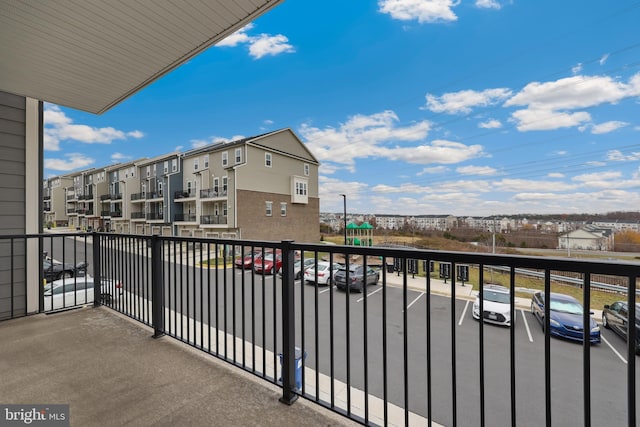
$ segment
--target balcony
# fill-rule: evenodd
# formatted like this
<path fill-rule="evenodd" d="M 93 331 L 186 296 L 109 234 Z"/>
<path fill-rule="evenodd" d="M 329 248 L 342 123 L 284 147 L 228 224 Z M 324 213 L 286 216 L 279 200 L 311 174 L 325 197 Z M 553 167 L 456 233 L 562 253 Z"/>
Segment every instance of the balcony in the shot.
<path fill-rule="evenodd" d="M 189 190 L 181 190 L 174 192 L 174 201 L 182 201 L 182 199 L 191 199 L 196 197 L 195 193 L 193 193 Z"/>
<path fill-rule="evenodd" d="M 147 192 L 146 195 L 146 200 L 155 199 L 162 199 L 163 197 L 163 192 L 161 191 L 154 191 L 152 192 Z"/>
<path fill-rule="evenodd" d="M 143 212 L 132 212 L 131 214 L 131 218 L 132 220 L 141 219 L 145 219 L 145 213 Z"/>
<path fill-rule="evenodd" d="M 174 217 L 174 221 L 177 222 L 197 222 L 197 216 L 194 214 L 175 214 Z"/>
<path fill-rule="evenodd" d="M 526 276 L 537 277 L 545 295 L 551 295 L 551 288 L 575 289 L 587 308 L 580 317 L 588 328 L 589 311 L 599 311 L 590 301 L 603 288 L 629 303 L 633 318 L 640 264 L 628 262 L 279 242 L 231 241 L 157 236 L 120 236 L 94 232 L 92 245 L 76 236 L 77 244 L 88 250 L 103 308 L 77 310 L 55 316 L 31 316 L 13 322 L 53 322 L 28 327 L 45 333 L 26 341 L 24 329 L 11 336 L 35 362 L 15 369 L 43 369 L 41 377 L 51 376 L 56 387 L 44 387 L 20 371 L 7 373 L 21 379 L 35 397 L 87 385 L 87 394 L 81 394 L 91 409 L 92 393 L 99 397 L 111 392 L 111 387 L 119 387 L 111 399 L 96 398 L 101 412 L 107 404 L 126 411 L 120 396 L 123 385 L 141 388 L 135 395 L 144 400 L 165 394 L 175 401 L 176 387 L 166 392 L 157 384 L 167 384 L 190 363 L 173 363 L 169 345 L 181 346 L 179 354 L 202 353 L 201 362 L 210 356 L 231 364 L 279 390 L 280 402 L 290 404 L 300 397 L 364 425 L 428 425 L 428 419 L 441 425 L 636 425 L 636 330 L 631 328 L 628 342 L 606 330 L 601 331 L 609 344 L 589 345 L 550 337 L 550 308 L 545 309 L 544 331 L 528 309 L 531 300 L 520 286 Z M 298 253 L 315 263 L 324 258 L 330 265 L 340 262 L 363 268 L 374 267 L 375 282 L 360 289 L 357 277 L 347 277 L 344 291 L 331 286 L 296 283 L 294 261 Z M 517 320 L 506 328 L 490 325 L 472 318 L 475 285 L 500 280 L 509 290 L 510 318 Z M 282 266 L 255 274 L 252 270 L 237 274 L 233 266 L 245 253 L 276 252 L 283 257 Z M 190 381 L 179 381 L 177 388 L 193 383 L 198 392 L 193 398 L 210 397 L 201 380 L 212 384 L 211 374 L 203 379 L 195 373 Z M 107 382 L 85 381 L 83 375 L 95 379 L 95 361 L 102 354 L 100 369 L 115 380 Z M 61 345 L 66 351 L 37 352 L 43 341 Z M 243 413 L 244 395 L 223 388 Z M 128 318 L 146 326 L 147 334 L 133 332 Z M 2 343 L 15 343 L 5 335 L 12 327 L 0 328 Z M 19 317 L 21 304 L 12 304 L 11 318 Z M 58 363 L 78 354 L 78 364 Z M 121 278 L 122 288 L 115 288 L 110 278 Z M 1 346 L 0 358 L 15 345 Z M 307 279 L 320 283 L 320 272 Z M 488 316 L 480 295 L 480 312 Z M 0 390 L 0 399 L 15 390 Z M 128 354 L 142 354 L 141 359 L 123 357 Z M 299 410 L 298 405 L 282 412 L 285 414 Z M 24 298 L 25 292 L 16 292 L 12 298 Z M 65 307 L 76 305 L 70 295 Z M 110 317 L 112 310 L 126 317 Z M 150 340 L 151 328 L 155 337 L 166 339 Z M 40 311 L 47 312 L 46 299 Z M 252 424 L 244 418 L 238 424 Z"/>
<path fill-rule="evenodd" d="M 121 218 L 122 216 L 122 212 L 120 211 L 110 211 L 110 215 L 113 218 Z"/>
<path fill-rule="evenodd" d="M 107 217 L 111 216 L 111 211 L 107 210 L 101 210 L 101 216 L 103 217 Z"/>
<path fill-rule="evenodd" d="M 111 196 L 111 200 L 121 200 L 123 196 L 122 197 L 122 193 L 116 193 L 109 196 Z"/>
<path fill-rule="evenodd" d="M 141 193 L 137 193 L 131 194 L 131 200 L 132 202 L 139 201 L 144 201 L 146 198 L 146 193 L 142 192 Z"/>
<path fill-rule="evenodd" d="M 147 213 L 145 217 L 146 219 L 147 220 L 163 220 L 163 213 L 161 212 L 150 212 L 152 213 Z"/>
<path fill-rule="evenodd" d="M 111 194 L 105 194 L 100 196 L 100 201 L 107 201 L 111 200 L 112 196 Z"/>
<path fill-rule="evenodd" d="M 81 195 L 77 198 L 80 200 L 89 200 L 93 199 L 93 194 L 83 194 L 85 195 Z"/>
<path fill-rule="evenodd" d="M 227 192 L 226 190 L 222 191 L 218 191 L 217 189 L 203 189 L 205 190 L 200 190 L 200 198 L 203 199 L 223 198 L 227 196 Z"/>
<path fill-rule="evenodd" d="M 225 215 L 204 215 L 200 217 L 200 224 L 207 225 L 226 225 L 227 223 L 227 216 Z"/>

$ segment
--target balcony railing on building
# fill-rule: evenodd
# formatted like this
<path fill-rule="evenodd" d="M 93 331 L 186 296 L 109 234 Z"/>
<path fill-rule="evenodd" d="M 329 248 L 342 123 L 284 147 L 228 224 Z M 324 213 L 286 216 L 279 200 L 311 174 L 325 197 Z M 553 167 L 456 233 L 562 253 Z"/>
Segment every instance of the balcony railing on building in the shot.
<path fill-rule="evenodd" d="M 200 198 L 204 199 L 215 198 L 226 197 L 227 195 L 227 191 L 218 191 L 218 190 L 214 188 L 212 189 L 206 189 L 200 190 Z"/>
<path fill-rule="evenodd" d="M 146 194 L 145 192 L 141 192 L 139 193 L 135 193 L 131 194 L 131 201 L 138 201 L 143 200 L 146 198 Z"/>
<path fill-rule="evenodd" d="M 131 212 L 131 219 L 145 219 L 145 213 L 143 212 Z"/>
<path fill-rule="evenodd" d="M 146 194 L 146 198 L 147 200 L 151 199 L 155 199 L 162 198 L 163 196 L 163 192 L 161 191 L 153 191 L 151 192 L 147 192 Z"/>
<path fill-rule="evenodd" d="M 152 212 L 146 214 L 146 220 L 162 220 L 163 218 L 163 213 L 161 212 Z"/>
<path fill-rule="evenodd" d="M 116 193 L 109 196 L 111 196 L 111 200 L 121 200 L 123 196 L 122 197 L 122 193 Z"/>
<path fill-rule="evenodd" d="M 111 216 L 111 211 L 109 210 L 101 210 L 101 216 L 103 217 L 107 217 Z"/>
<path fill-rule="evenodd" d="M 181 213 L 179 214 L 175 214 L 174 217 L 174 221 L 179 222 L 196 222 L 197 220 L 197 214 Z"/>
<path fill-rule="evenodd" d="M 227 224 L 227 216 L 225 215 L 202 215 L 200 218 L 200 224 L 209 225 L 223 225 Z"/>
<path fill-rule="evenodd" d="M 196 193 L 192 193 L 189 189 L 187 190 L 179 190 L 175 192 L 174 193 L 174 200 L 176 200 L 188 198 L 194 198 Z"/>
<path fill-rule="evenodd" d="M 114 218 L 121 218 L 122 216 L 122 212 L 120 211 L 110 211 L 110 216 Z"/>

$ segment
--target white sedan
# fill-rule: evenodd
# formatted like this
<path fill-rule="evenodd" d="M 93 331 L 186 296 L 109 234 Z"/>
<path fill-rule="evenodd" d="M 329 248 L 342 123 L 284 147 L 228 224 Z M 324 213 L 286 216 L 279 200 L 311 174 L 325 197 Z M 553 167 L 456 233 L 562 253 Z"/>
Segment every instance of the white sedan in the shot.
<path fill-rule="evenodd" d="M 44 290 L 44 310 L 56 310 L 94 303 L 94 278 L 89 275 L 81 277 L 60 279 L 46 284 Z M 108 279 L 102 279 L 101 284 L 101 298 L 103 303 L 110 303 L 113 299 L 112 294 L 122 295 L 123 291 L 123 287 L 122 282 Z"/>
<path fill-rule="evenodd" d="M 488 284 L 483 287 L 483 318 L 485 322 L 506 326 L 510 326 L 512 322 L 511 315 L 511 306 L 509 289 L 499 285 Z M 480 320 L 480 299 L 478 294 L 474 302 L 472 314 L 475 319 Z"/>
<path fill-rule="evenodd" d="M 316 282 L 318 285 L 326 285 L 330 284 L 333 275 L 341 265 L 337 263 L 333 263 L 333 266 L 331 263 L 324 261 L 318 261 L 316 267 L 312 266 L 308 268 L 304 271 L 304 281 L 312 283 Z M 317 271 L 317 283 L 316 281 L 316 270 Z"/>

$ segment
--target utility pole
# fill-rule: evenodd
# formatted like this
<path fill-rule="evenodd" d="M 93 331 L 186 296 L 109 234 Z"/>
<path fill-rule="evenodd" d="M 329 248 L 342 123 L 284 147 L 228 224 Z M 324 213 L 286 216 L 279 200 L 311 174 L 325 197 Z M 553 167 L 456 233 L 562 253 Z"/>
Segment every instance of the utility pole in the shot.
<path fill-rule="evenodd" d="M 341 194 L 339 195 L 343 197 L 343 209 L 344 229 L 344 245 L 347 245 L 347 217 L 346 198 L 346 194 Z"/>

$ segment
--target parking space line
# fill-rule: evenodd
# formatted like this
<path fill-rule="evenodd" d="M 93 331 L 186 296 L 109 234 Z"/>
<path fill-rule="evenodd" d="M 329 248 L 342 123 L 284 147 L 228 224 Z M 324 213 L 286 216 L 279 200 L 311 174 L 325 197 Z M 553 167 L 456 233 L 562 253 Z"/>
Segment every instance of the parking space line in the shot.
<path fill-rule="evenodd" d="M 369 297 L 378 292 L 382 290 L 382 287 L 381 287 L 365 296 Z M 360 298 L 356 301 L 358 303 L 364 300 L 364 296 Z"/>
<path fill-rule="evenodd" d="M 332 287 L 333 286 L 329 285 L 323 290 L 318 292 L 318 294 L 322 294 L 328 292 Z"/>
<path fill-rule="evenodd" d="M 614 348 L 608 340 L 606 340 L 602 334 L 601 332 L 601 340 L 608 345 L 611 350 L 626 364 L 628 363 L 626 359 Z"/>
<path fill-rule="evenodd" d="M 422 292 L 406 307 L 406 311 L 407 310 L 419 299 L 426 293 Z M 403 308 L 402 312 L 404 313 L 405 311 Z"/>
<path fill-rule="evenodd" d="M 458 324 L 458 326 L 462 325 L 464 318 L 470 302 L 471 301 L 467 300 Z"/>
<path fill-rule="evenodd" d="M 526 319 L 525 311 L 522 309 L 520 309 L 525 326 L 528 336 L 530 342 L 533 342 L 533 340 L 528 323 Z"/>

